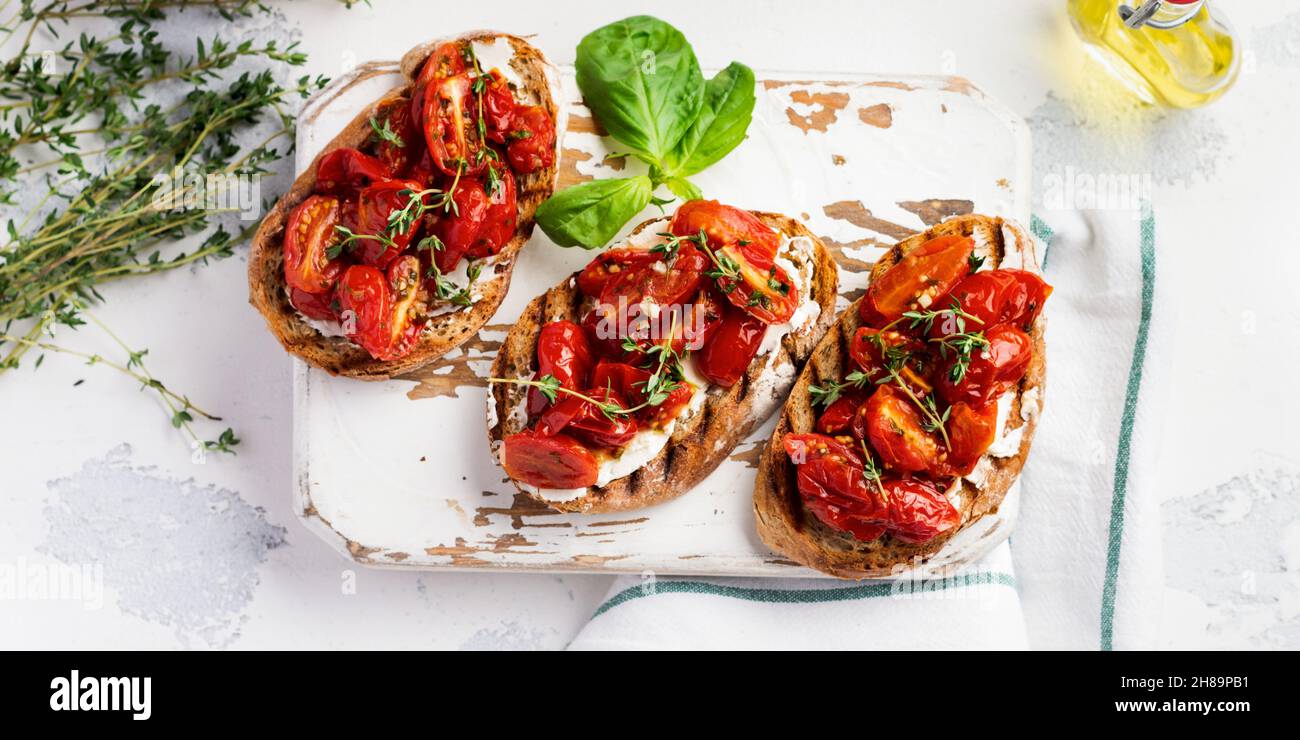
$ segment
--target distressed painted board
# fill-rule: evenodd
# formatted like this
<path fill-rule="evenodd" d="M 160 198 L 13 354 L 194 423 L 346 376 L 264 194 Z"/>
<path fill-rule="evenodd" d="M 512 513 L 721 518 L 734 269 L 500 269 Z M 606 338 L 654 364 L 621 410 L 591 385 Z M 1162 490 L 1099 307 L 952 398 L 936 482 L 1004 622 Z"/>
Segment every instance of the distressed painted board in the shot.
<path fill-rule="evenodd" d="M 295 360 L 295 509 L 306 525 L 359 563 L 391 567 L 785 576 L 817 575 L 768 551 L 754 533 L 751 493 L 758 454 L 774 423 L 771 419 L 695 490 L 675 501 L 638 512 L 609 515 L 561 515 L 516 493 L 489 453 L 485 435 L 485 377 L 494 351 L 527 302 L 586 263 L 593 253 L 556 247 L 538 230 L 519 258 L 509 295 L 491 323 L 458 350 L 407 378 L 377 384 L 332 377 Z M 863 76 L 826 81 L 799 74 L 761 74 L 755 115 L 746 141 L 725 160 L 694 179 L 706 195 L 742 207 L 783 212 L 801 218 L 834 252 L 841 267 L 841 309 L 862 292 L 870 265 L 889 245 L 953 214 L 975 211 L 1029 220 L 1029 136 L 1025 123 L 962 78 Z M 393 64 L 373 64 L 337 81 L 310 102 L 301 118 L 297 154 L 301 169 L 358 110 L 400 81 Z M 641 164 L 604 158 L 613 148 L 582 103 L 568 102 L 559 187 L 632 172 Z M 930 573 L 975 560 L 1009 535 L 1019 504 L 1014 488 L 999 511 L 965 530 L 923 568 Z M 571 69 L 560 74 L 565 101 L 580 100 Z"/>

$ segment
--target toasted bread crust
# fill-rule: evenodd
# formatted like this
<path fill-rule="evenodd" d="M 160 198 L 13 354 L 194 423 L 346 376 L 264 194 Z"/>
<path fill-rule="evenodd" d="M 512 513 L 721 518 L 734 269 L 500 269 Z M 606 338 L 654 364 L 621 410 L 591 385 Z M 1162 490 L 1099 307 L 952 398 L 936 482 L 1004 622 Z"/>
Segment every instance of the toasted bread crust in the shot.
<path fill-rule="evenodd" d="M 263 220 L 253 238 L 249 260 L 250 303 L 262 313 L 271 331 L 287 350 L 326 372 L 366 380 L 382 380 L 419 368 L 471 338 L 496 311 L 507 292 L 517 254 L 532 235 L 536 208 L 552 194 L 559 164 L 559 116 L 548 75 L 549 64 L 539 50 L 520 37 L 487 31 L 481 31 L 419 45 L 404 56 L 400 67 L 408 82 L 363 109 L 317 156 Z M 373 134 L 368 120 L 390 106 L 409 103 L 413 80 L 420 66 L 437 45 L 453 40 L 488 42 L 504 39 L 516 51 L 511 65 L 523 84 L 522 94 L 546 108 L 557 124 L 556 138 L 557 154 L 553 166 L 527 175 L 516 175 L 518 217 L 515 235 L 485 267 L 474 289 L 482 297 L 469 307 L 432 318 L 419 343 L 409 354 L 395 360 L 376 360 L 365 350 L 342 337 L 327 337 L 308 324 L 288 301 L 283 274 L 283 232 L 289 213 L 312 193 L 315 185 L 317 161 L 327 152 L 341 147 L 362 147 Z"/>
<path fill-rule="evenodd" d="M 518 490 L 559 511 L 594 513 L 621 511 L 654 505 L 681 496 L 714 470 L 755 427 L 768 417 L 788 391 L 798 371 L 833 320 L 839 272 L 828 250 L 802 223 L 777 213 L 753 212 L 765 224 L 787 235 L 807 237 L 815 244 L 816 260 L 813 276 L 813 294 L 822 311 L 810 332 L 785 336 L 775 353 L 756 360 L 742 379 L 729 389 L 711 388 L 703 408 L 677 427 L 665 449 L 638 470 L 603 487 L 590 487 L 585 494 L 571 501 L 555 502 L 536 496 L 513 480 Z M 575 274 L 530 303 L 503 342 L 491 369 L 493 378 L 528 378 L 536 370 L 536 342 L 544 324 L 558 320 L 580 320 L 585 300 L 576 286 Z M 495 456 L 505 436 L 521 431 L 528 421 L 509 413 L 526 398 L 527 388 L 517 385 L 496 384 L 489 386 L 489 412 L 488 439 Z M 654 221 L 647 221 L 636 228 L 638 232 Z"/>
<path fill-rule="evenodd" d="M 807 387 L 829 381 L 839 381 L 850 370 L 849 341 L 861 323 L 858 309 L 861 298 L 840 315 L 805 366 L 783 411 L 760 461 L 754 495 L 757 532 L 766 545 L 792 560 L 843 579 L 890 576 L 896 567 L 929 560 L 958 532 L 985 515 L 996 511 L 1019 474 L 1027 456 L 1042 404 L 1046 369 L 1044 336 L 1045 320 L 1041 313 L 1030 332 L 1035 355 L 1016 392 L 1008 422 L 1008 430 L 1024 424 L 1019 451 L 1012 457 L 985 456 L 981 464 L 991 466 L 980 486 L 961 478 L 960 500 L 954 502 L 963 516 L 960 528 L 923 544 L 907 544 L 886 535 L 872 542 L 861 542 L 850 535 L 827 526 L 804 507 L 796 485 L 796 467 L 789 460 L 781 441 L 784 434 L 812 432 L 816 416 Z M 984 255 L 993 267 L 1003 266 L 1009 255 L 1022 259 L 1026 269 L 1036 269 L 1037 258 L 1032 239 L 1020 226 L 1000 218 L 972 215 L 953 218 L 897 244 L 873 267 L 871 278 L 875 279 L 907 253 L 936 236 L 959 235 L 975 237 L 977 245 L 988 244 L 991 253 Z M 1027 409 L 1023 418 L 1020 411 L 1025 403 L 1037 405 Z M 1031 389 L 1039 389 L 1031 398 L 1024 397 Z"/>

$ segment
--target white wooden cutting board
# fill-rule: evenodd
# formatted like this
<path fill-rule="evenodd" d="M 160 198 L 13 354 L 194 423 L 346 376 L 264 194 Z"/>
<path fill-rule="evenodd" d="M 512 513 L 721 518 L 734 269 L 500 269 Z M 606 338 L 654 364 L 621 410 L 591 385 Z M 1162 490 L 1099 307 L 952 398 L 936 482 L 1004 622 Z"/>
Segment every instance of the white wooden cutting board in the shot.
<path fill-rule="evenodd" d="M 594 253 L 557 247 L 538 229 L 520 256 L 509 294 L 494 319 L 472 340 L 409 379 L 369 383 L 330 376 L 295 359 L 295 509 L 308 527 L 362 564 L 425 569 L 482 569 L 786 576 L 817 575 L 770 552 L 755 535 L 751 499 L 756 460 L 775 420 L 764 425 L 695 490 L 669 503 L 636 512 L 607 515 L 558 514 L 516 493 L 489 452 L 485 432 L 485 377 L 496 347 L 529 300 L 585 264 Z M 693 179 L 708 197 L 745 208 L 778 211 L 800 218 L 834 251 L 841 267 L 841 309 L 862 292 L 870 265 L 890 244 L 954 213 L 977 212 L 1009 216 L 1028 223 L 1030 195 L 1029 133 L 1023 121 L 961 78 L 864 76 L 817 81 L 813 75 L 762 73 L 754 119 L 745 142 L 723 161 Z M 401 82 L 393 64 L 371 64 L 335 82 L 309 102 L 300 120 L 297 153 L 299 171 L 367 103 Z M 602 135 L 585 106 L 569 101 L 559 186 L 638 171 L 639 164 L 603 161 L 617 145 Z M 1018 506 L 1018 490 L 1011 490 L 1000 510 L 959 534 L 922 569 L 930 574 L 974 560 L 1009 536 Z M 565 100 L 580 100 L 571 68 L 560 73 Z M 657 213 L 650 208 L 630 225 Z"/>

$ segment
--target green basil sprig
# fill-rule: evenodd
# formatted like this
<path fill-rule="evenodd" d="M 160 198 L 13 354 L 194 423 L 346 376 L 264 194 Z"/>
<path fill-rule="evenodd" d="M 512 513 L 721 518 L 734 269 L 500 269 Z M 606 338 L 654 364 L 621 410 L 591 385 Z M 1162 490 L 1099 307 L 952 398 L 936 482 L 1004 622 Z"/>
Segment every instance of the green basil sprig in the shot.
<path fill-rule="evenodd" d="M 577 47 L 576 70 L 584 101 L 607 131 L 634 156 L 649 165 L 649 175 L 582 183 L 557 193 L 537 209 L 537 222 L 551 239 L 561 246 L 601 247 L 608 242 L 627 221 L 652 202 L 661 205 L 672 201 L 655 197 L 655 190 L 663 184 L 676 197 L 686 200 L 702 198 L 701 190 L 687 179 L 722 159 L 744 139 L 755 104 L 755 75 L 750 68 L 735 61 L 710 80 L 705 81 L 692 48 L 680 31 L 663 21 L 649 16 L 635 16 L 605 26 L 585 36 Z"/>

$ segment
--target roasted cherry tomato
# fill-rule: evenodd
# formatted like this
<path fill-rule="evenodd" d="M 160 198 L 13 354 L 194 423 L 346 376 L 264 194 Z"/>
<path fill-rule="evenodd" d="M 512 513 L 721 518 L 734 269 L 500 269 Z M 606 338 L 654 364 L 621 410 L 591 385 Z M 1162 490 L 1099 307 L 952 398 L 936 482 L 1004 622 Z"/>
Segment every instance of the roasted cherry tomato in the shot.
<path fill-rule="evenodd" d="M 975 316 L 976 320 L 966 319 L 964 331 L 978 331 L 1004 323 L 1023 328 L 1033 323 L 1053 289 L 1036 274 L 1028 271 L 1009 269 L 998 269 L 974 273 L 961 280 L 946 298 L 941 300 L 938 308 L 947 308 L 954 299 L 963 312 Z M 938 337 L 959 333 L 961 329 L 951 314 L 934 322 L 930 329 L 930 337 Z"/>
<path fill-rule="evenodd" d="M 940 461 L 939 445 L 932 435 L 923 428 L 921 417 L 911 400 L 900 390 L 892 386 L 885 385 L 878 388 L 863 408 L 866 424 L 866 430 L 871 446 L 879 455 L 887 467 L 904 472 L 916 472 L 936 468 Z"/>
<path fill-rule="evenodd" d="M 975 464 L 995 440 L 997 404 L 990 404 L 982 408 L 976 408 L 962 402 L 951 406 L 946 424 L 947 434 L 950 444 L 947 462 L 958 475 L 965 475 L 970 473 Z"/>
<path fill-rule="evenodd" d="M 390 319 L 390 340 L 385 359 L 405 356 L 418 341 L 427 311 L 420 261 L 415 255 L 405 255 L 393 262 L 389 267 L 386 274 L 393 299 L 392 315 Z"/>
<path fill-rule="evenodd" d="M 648 407 L 642 411 L 642 417 L 650 428 L 661 428 L 677 418 L 681 412 L 690 402 L 697 390 L 689 381 L 679 381 L 659 405 Z"/>
<path fill-rule="evenodd" d="M 892 536 L 905 543 L 923 543 L 956 528 L 961 524 L 961 515 L 938 489 L 930 482 L 918 479 L 886 479 L 882 482 L 888 501 L 888 528 Z"/>
<path fill-rule="evenodd" d="M 818 432 L 829 435 L 841 434 L 850 428 L 856 414 L 867 398 L 865 393 L 856 389 L 850 389 L 824 409 L 817 421 L 815 427 Z"/>
<path fill-rule="evenodd" d="M 833 457 L 822 457 L 797 465 L 797 488 L 806 507 L 819 519 L 834 529 L 848 532 L 859 540 L 868 541 L 878 538 L 885 532 L 890 511 L 880 498 L 878 491 L 866 477 L 862 466 L 850 464 Z"/>
<path fill-rule="evenodd" d="M 703 273 L 707 268 L 707 257 L 692 245 L 682 244 L 674 257 L 666 261 L 655 261 L 642 265 L 625 269 L 606 281 L 599 295 L 599 302 L 616 306 L 640 304 L 645 299 L 661 307 L 685 304 L 696 296 L 703 280 Z"/>
<path fill-rule="evenodd" d="M 545 436 L 552 436 L 563 431 L 599 447 L 618 448 L 628 443 L 637 432 L 637 423 L 635 417 L 628 415 L 616 415 L 608 416 L 596 405 L 584 399 L 562 393 L 555 403 L 543 411 L 536 426 L 537 432 Z M 583 394 L 602 403 L 614 403 L 620 408 L 630 408 L 629 404 L 619 392 L 605 385 L 584 390 Z"/>
<path fill-rule="evenodd" d="M 678 236 L 693 236 L 704 230 L 710 247 L 714 249 L 729 245 L 739 245 L 753 247 L 748 253 L 748 258 L 761 269 L 766 269 L 775 258 L 779 245 L 779 235 L 750 212 L 722 204 L 714 200 L 695 200 L 684 203 L 675 213 L 670 226 L 671 233 Z"/>
<path fill-rule="evenodd" d="M 766 323 L 783 323 L 792 317 L 800 302 L 800 294 L 791 277 L 782 266 L 772 263 L 762 267 L 752 257 L 759 249 L 753 245 L 728 245 L 714 251 L 718 263 L 715 270 L 725 274 L 716 278 L 718 287 L 731 303 Z"/>
<path fill-rule="evenodd" d="M 392 172 L 384 162 L 353 148 L 345 147 L 332 150 L 321 156 L 317 166 L 315 192 L 345 195 L 356 191 L 370 184 L 392 178 Z"/>
<path fill-rule="evenodd" d="M 376 118 L 375 125 L 381 130 L 391 131 L 396 139 L 380 137 L 376 133 L 378 158 L 393 176 L 404 177 L 411 173 L 424 155 L 425 149 L 423 134 L 412 118 L 409 106 L 401 102 L 396 102 L 385 107 Z M 422 185 L 427 186 L 431 184 L 428 180 L 420 180 Z"/>
<path fill-rule="evenodd" d="M 465 51 L 458 42 L 447 42 L 434 49 L 422 66 L 415 82 L 412 87 L 413 93 L 410 108 L 411 118 L 418 127 L 423 128 L 424 94 L 431 83 L 438 82 L 463 74 L 466 70 Z"/>
<path fill-rule="evenodd" d="M 958 358 L 954 355 L 939 369 L 936 392 L 948 403 L 966 402 L 976 406 L 985 406 L 1020 382 L 1026 372 L 1033 355 L 1032 340 L 1024 331 L 1009 325 L 997 325 L 983 333 L 989 346 L 972 350 L 968 366 L 958 381 L 953 378 L 958 375 Z"/>
<path fill-rule="evenodd" d="M 800 465 L 813 460 L 827 457 L 839 460 L 861 468 L 864 464 L 861 451 L 853 448 L 828 435 L 808 433 L 786 433 L 782 439 L 782 444 L 788 456 L 793 464 Z"/>
<path fill-rule="evenodd" d="M 869 327 L 858 327 L 850 341 L 849 353 L 857 366 L 873 382 L 888 377 L 889 360 L 902 361 L 898 373 L 923 395 L 931 391 L 930 367 L 925 343 L 900 332 L 891 330 L 882 331 Z"/>
<path fill-rule="evenodd" d="M 651 376 L 650 371 L 622 362 L 612 362 L 602 359 L 591 372 L 591 386 L 613 388 L 631 406 L 638 406 L 646 402 L 646 386 Z M 688 382 L 683 381 L 678 383 L 662 402 L 654 406 L 648 406 L 638 411 L 637 416 L 645 425 L 654 428 L 661 427 L 677 417 L 683 407 L 689 403 L 696 389 Z"/>
<path fill-rule="evenodd" d="M 591 370 L 590 385 L 594 387 L 609 387 L 617 392 L 632 405 L 639 405 L 646 400 L 645 387 L 650 378 L 650 372 L 627 363 L 602 360 Z"/>
<path fill-rule="evenodd" d="M 879 326 L 881 321 L 888 322 L 897 319 L 906 311 L 934 307 L 939 299 L 946 295 L 969 270 L 969 258 L 974 248 L 973 240 L 965 236 L 941 236 L 930 240 L 908 253 L 897 263 L 871 282 L 860 306 L 860 315 L 865 322 Z"/>
<path fill-rule="evenodd" d="M 602 253 L 586 265 L 577 278 L 577 285 L 584 295 L 594 298 L 599 298 L 608 283 L 626 271 L 655 262 L 661 261 L 665 254 L 644 249 L 624 248 L 613 248 Z"/>
<path fill-rule="evenodd" d="M 466 73 L 443 80 L 438 78 L 430 82 L 424 91 L 422 118 L 426 144 L 434 165 L 446 175 L 478 175 L 483 171 L 491 157 L 480 134 L 475 117 L 476 103 L 471 75 Z"/>
<path fill-rule="evenodd" d="M 488 74 L 488 78 L 483 95 L 483 112 L 487 135 L 490 140 L 499 144 L 506 143 L 518 105 L 506 79 L 497 69 L 492 69 Z"/>
<path fill-rule="evenodd" d="M 598 477 L 599 467 L 595 457 L 581 442 L 563 433 L 545 437 L 530 428 L 505 438 L 502 452 L 502 464 L 512 479 L 541 488 L 560 489 L 582 488 L 594 485 Z"/>
<path fill-rule="evenodd" d="M 374 238 L 358 238 L 353 241 L 349 253 L 360 263 L 371 264 L 384 269 L 402 252 L 411 241 L 417 229 L 415 220 L 403 231 L 389 231 L 390 215 L 407 207 L 413 196 L 422 189 L 418 182 L 402 180 L 384 180 L 363 188 L 360 192 L 357 204 L 357 224 L 356 233 Z"/>
<path fill-rule="evenodd" d="M 586 337 L 581 327 L 570 321 L 556 321 L 543 325 L 537 343 L 537 370 L 533 379 L 539 379 L 548 375 L 555 377 L 563 387 L 575 390 L 585 387 L 594 363 L 594 358 Z M 549 403 L 537 388 L 530 388 L 528 408 L 530 416 L 538 415 Z"/>
<path fill-rule="evenodd" d="M 444 274 L 451 272 L 474 247 L 485 224 L 492 205 L 481 183 L 475 179 L 462 179 L 452 196 L 455 204 L 453 209 L 430 215 L 431 231 L 442 242 L 435 252 L 434 258 L 438 268 Z"/>
<path fill-rule="evenodd" d="M 334 296 L 333 292 L 311 293 L 295 288 L 290 288 L 290 301 L 294 308 L 308 318 L 326 321 L 338 321 L 338 316 L 333 307 Z"/>
<path fill-rule="evenodd" d="M 550 115 L 540 106 L 522 106 L 515 110 L 510 120 L 510 128 L 504 139 L 508 140 L 507 151 L 507 159 L 515 172 L 526 174 L 550 167 L 555 163 L 555 125 Z"/>
<path fill-rule="evenodd" d="M 308 293 L 327 293 L 332 287 L 343 269 L 343 265 L 338 259 L 329 259 L 328 250 L 340 239 L 335 227 L 339 224 L 339 202 L 336 198 L 313 194 L 296 207 L 289 216 L 283 242 L 285 278 L 288 287 Z"/>
<path fill-rule="evenodd" d="M 671 340 L 673 348 L 680 351 L 685 344 L 684 339 L 688 333 L 694 337 L 696 320 L 691 301 L 698 295 L 706 259 L 700 251 L 689 245 L 685 245 L 669 260 L 657 260 L 619 270 L 605 281 L 597 303 L 600 315 L 613 318 L 620 339 L 631 339 L 645 348 Z"/>
<path fill-rule="evenodd" d="M 379 269 L 369 265 L 353 265 L 343 273 L 336 287 L 336 295 L 340 308 L 340 321 L 345 335 L 366 350 L 375 358 L 387 359 L 392 340 L 392 326 L 391 322 L 393 301 L 388 279 Z"/>
<path fill-rule="evenodd" d="M 515 234 L 517 223 L 516 189 L 514 177 L 509 170 L 504 170 L 487 196 L 489 205 L 482 225 L 468 254 L 471 259 L 480 259 L 496 254 Z"/>
<path fill-rule="evenodd" d="M 767 328 L 766 323 L 734 307 L 730 307 L 702 349 L 695 354 L 697 371 L 712 383 L 724 387 L 731 387 L 746 373 L 761 344 Z"/>
<path fill-rule="evenodd" d="M 596 304 L 584 316 L 581 325 L 593 350 L 602 357 L 621 361 L 627 359 L 627 353 L 623 347 L 622 338 L 618 336 L 618 319 L 617 310 L 613 307 Z"/>

